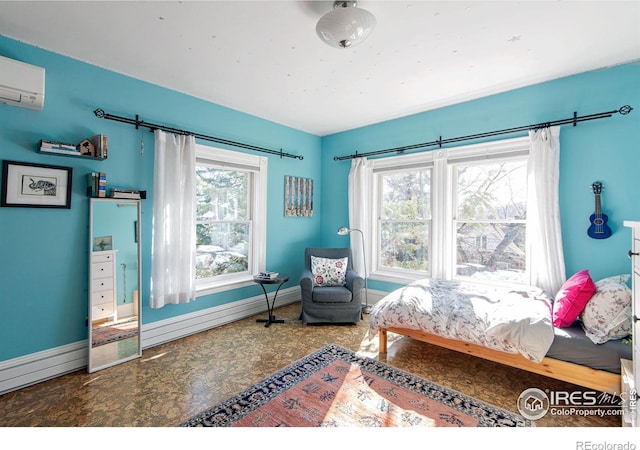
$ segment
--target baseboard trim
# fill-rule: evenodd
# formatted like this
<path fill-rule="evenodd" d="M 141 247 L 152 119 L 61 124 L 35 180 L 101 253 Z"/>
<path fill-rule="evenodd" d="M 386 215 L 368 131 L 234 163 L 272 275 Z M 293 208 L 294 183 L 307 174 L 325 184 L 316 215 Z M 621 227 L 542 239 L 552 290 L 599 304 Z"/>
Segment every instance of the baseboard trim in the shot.
<path fill-rule="evenodd" d="M 0 395 L 86 368 L 88 361 L 88 341 L 84 340 L 0 362 Z M 143 325 L 141 329 L 141 341 L 143 350 L 174 340 L 178 339 L 267 311 L 265 296 L 261 294 L 250 298 L 163 320 Z M 279 307 L 300 301 L 300 288 L 296 286 L 282 290 L 278 293 L 274 307 Z"/>
<path fill-rule="evenodd" d="M 88 361 L 88 341 L 84 340 L 1 362 L 0 363 L 0 395 L 86 368 Z M 250 298 L 143 325 L 141 329 L 141 340 L 143 350 L 210 329 L 267 311 L 265 296 L 261 294 Z M 278 293 L 274 307 L 276 308 L 300 301 L 300 288 L 296 286 L 282 290 Z M 381 291 L 370 290 L 368 292 L 369 305 L 373 305 L 388 293 Z"/>
<path fill-rule="evenodd" d="M 84 340 L 5 361 L 0 364 L 0 395 L 15 390 L 72 372 L 86 366 L 88 358 L 88 341 Z"/>
<path fill-rule="evenodd" d="M 143 350 L 232 322 L 267 311 L 264 294 L 246 299 L 196 312 L 183 315 L 143 325 L 142 330 L 142 346 Z M 283 306 L 300 301 L 300 290 L 298 286 L 280 290 L 277 296 L 274 308 Z M 270 294 L 270 301 L 274 298 Z"/>

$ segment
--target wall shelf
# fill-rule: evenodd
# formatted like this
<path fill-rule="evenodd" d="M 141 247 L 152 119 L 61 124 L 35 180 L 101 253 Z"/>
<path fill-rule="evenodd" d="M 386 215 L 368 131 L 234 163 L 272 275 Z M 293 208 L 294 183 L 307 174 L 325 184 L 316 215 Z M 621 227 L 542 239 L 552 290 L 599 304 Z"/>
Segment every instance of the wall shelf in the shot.
<path fill-rule="evenodd" d="M 43 140 L 40 141 L 38 149 L 38 153 L 75 157 L 87 159 L 100 160 L 107 159 L 106 146 L 106 138 L 105 136 L 104 148 L 105 148 L 103 156 L 95 156 L 89 153 L 80 151 L 80 147 L 86 142 L 88 143 L 88 140 L 83 141 L 80 145 L 76 146 L 73 144 Z M 92 149 L 89 151 L 95 152 L 93 144 L 89 144 Z M 99 135 L 101 139 L 103 135 Z"/>
<path fill-rule="evenodd" d="M 96 157 L 88 155 L 84 155 L 78 152 L 76 152 L 54 149 L 47 149 L 39 148 L 38 151 L 39 153 L 46 154 L 62 156 L 66 156 L 87 159 L 98 160 L 100 161 L 108 158 Z"/>

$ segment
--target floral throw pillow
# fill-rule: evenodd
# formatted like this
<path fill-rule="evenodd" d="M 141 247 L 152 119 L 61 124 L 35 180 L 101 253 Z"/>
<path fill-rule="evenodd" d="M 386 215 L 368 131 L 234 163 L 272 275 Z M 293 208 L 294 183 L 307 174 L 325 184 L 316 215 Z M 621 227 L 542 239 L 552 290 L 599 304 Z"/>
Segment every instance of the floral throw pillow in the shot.
<path fill-rule="evenodd" d="M 315 286 L 344 286 L 346 283 L 346 274 L 348 259 L 347 257 L 336 259 L 325 258 L 321 257 L 311 256 L 311 269 L 314 279 Z"/>
<path fill-rule="evenodd" d="M 631 275 L 625 274 L 606 278 L 596 282 L 596 292 L 587 303 L 580 316 L 581 323 L 587 337 L 596 344 L 600 344 L 612 340 L 624 338 L 631 334 L 632 328 L 632 293 L 627 283 Z"/>

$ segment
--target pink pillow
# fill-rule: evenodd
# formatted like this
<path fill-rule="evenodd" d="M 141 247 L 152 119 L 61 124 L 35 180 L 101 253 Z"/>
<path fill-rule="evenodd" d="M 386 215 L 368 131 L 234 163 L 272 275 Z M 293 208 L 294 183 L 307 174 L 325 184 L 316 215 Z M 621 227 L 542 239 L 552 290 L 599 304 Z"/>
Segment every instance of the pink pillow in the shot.
<path fill-rule="evenodd" d="M 589 274 L 588 270 L 582 270 L 574 275 L 566 281 L 556 295 L 553 307 L 553 325 L 560 328 L 572 325 L 596 291 L 596 286 Z"/>

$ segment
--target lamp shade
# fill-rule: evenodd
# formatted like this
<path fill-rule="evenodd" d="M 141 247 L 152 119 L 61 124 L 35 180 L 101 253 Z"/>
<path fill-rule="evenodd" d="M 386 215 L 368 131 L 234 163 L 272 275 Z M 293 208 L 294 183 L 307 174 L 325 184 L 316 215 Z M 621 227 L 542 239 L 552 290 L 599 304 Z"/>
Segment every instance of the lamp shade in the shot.
<path fill-rule="evenodd" d="M 369 11 L 355 7 L 356 2 L 342 1 L 338 1 L 334 3 L 334 9 L 322 17 L 318 22 L 316 26 L 316 33 L 322 41 L 331 46 L 337 48 L 347 48 L 355 46 L 364 41 L 371 33 L 375 27 L 376 23 L 376 19 Z"/>
<path fill-rule="evenodd" d="M 350 233 L 352 231 L 346 227 L 342 227 L 338 229 L 337 234 L 340 235 L 345 235 Z"/>

